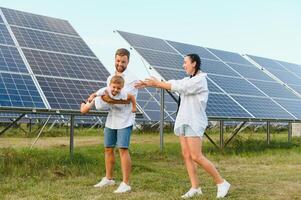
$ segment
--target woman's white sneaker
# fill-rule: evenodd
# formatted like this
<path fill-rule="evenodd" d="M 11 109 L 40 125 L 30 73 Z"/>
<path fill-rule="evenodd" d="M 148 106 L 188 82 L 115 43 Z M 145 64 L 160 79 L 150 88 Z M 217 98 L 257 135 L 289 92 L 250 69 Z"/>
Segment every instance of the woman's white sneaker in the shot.
<path fill-rule="evenodd" d="M 111 179 L 111 180 L 106 177 L 103 177 L 101 181 L 93 186 L 99 188 L 100 188 L 112 185 L 115 185 L 115 181 Z"/>
<path fill-rule="evenodd" d="M 118 188 L 116 188 L 118 189 L 113 192 L 116 193 L 121 193 L 130 192 L 131 191 L 131 187 L 125 183 L 123 182 L 121 182 Z"/>
<path fill-rule="evenodd" d="M 217 198 L 222 198 L 226 196 L 229 190 L 231 185 L 225 180 L 224 181 L 224 182 L 220 184 L 217 184 Z"/>
<path fill-rule="evenodd" d="M 185 199 L 200 195 L 202 195 L 202 193 L 201 188 L 190 188 L 190 190 L 183 195 L 181 197 Z"/>

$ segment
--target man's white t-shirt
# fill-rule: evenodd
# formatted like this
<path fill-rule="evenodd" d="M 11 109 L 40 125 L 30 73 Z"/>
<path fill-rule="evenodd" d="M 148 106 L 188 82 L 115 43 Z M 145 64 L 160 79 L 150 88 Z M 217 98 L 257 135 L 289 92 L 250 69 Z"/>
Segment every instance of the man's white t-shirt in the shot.
<path fill-rule="evenodd" d="M 128 104 L 120 104 L 110 105 L 110 107 L 109 111 L 105 125 L 107 128 L 114 129 L 122 129 L 133 125 L 135 121 L 135 113 L 132 112 L 132 103 Z M 132 74 L 127 68 L 122 74 L 121 76 L 124 78 L 125 82 L 123 89 L 122 89 L 124 93 L 134 95 L 137 99 L 138 89 L 134 87 L 134 84 L 138 81 L 137 77 Z M 115 74 L 113 74 L 108 77 L 107 81 L 107 85 L 108 87 L 111 79 Z"/>

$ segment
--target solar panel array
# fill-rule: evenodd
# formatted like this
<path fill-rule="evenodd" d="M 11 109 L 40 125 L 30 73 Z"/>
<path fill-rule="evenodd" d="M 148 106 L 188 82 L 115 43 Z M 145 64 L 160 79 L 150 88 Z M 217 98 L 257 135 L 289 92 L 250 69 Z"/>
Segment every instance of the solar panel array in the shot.
<path fill-rule="evenodd" d="M 184 56 L 189 53 L 196 53 L 202 58 L 202 70 L 208 74 L 208 85 L 210 93 L 206 113 L 211 118 L 233 118 L 268 119 L 285 119 L 287 120 L 300 119 L 300 117 L 293 114 L 288 105 L 292 105 L 291 101 L 299 101 L 300 99 L 296 95 L 256 67 L 246 59 L 240 55 L 236 53 L 224 51 L 171 41 L 121 31 L 117 31 L 165 80 L 174 79 L 179 79 L 187 76 L 182 66 Z"/>
<path fill-rule="evenodd" d="M 78 110 L 80 100 L 85 99 L 91 93 L 104 86 L 109 73 L 87 45 L 69 23 L 68 21 L 14 10 L 5 8 L 0 8 L 0 94 L 0 107 L 17 107 L 58 109 L 67 110 Z"/>
<path fill-rule="evenodd" d="M 251 60 L 255 62 L 266 72 L 271 74 L 277 78 L 283 83 L 295 92 L 301 96 L 301 65 L 271 59 L 267 58 L 259 57 L 257 56 L 247 55 Z M 261 87 L 265 87 L 263 89 L 269 92 L 269 95 L 273 97 L 277 102 L 290 112 L 299 119 L 301 118 L 301 103 L 300 98 L 298 98 L 292 93 L 285 90 L 285 86 L 281 85 L 281 91 L 278 86 L 276 89 L 276 85 L 270 82 L 266 82 L 263 84 L 258 82 L 254 84 L 261 84 Z"/>

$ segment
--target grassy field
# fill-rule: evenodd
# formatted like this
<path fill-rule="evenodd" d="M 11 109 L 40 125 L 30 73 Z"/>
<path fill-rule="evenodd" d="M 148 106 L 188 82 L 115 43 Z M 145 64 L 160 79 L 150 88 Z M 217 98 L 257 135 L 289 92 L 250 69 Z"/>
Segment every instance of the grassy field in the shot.
<path fill-rule="evenodd" d="M 165 136 L 165 145 L 163 154 L 159 150 L 159 136 L 155 134 L 134 134 L 131 147 L 131 152 L 133 163 L 133 170 L 131 178 L 132 192 L 127 194 L 116 195 L 111 192 L 117 187 L 111 187 L 103 189 L 96 189 L 92 187 L 104 174 L 104 159 L 102 141 L 102 136 L 92 134 L 85 136 L 78 134 L 75 139 L 75 153 L 73 161 L 69 159 L 68 137 L 43 137 L 32 151 L 28 147 L 34 138 L 11 137 L 0 137 L 0 195 L 0 199 L 149 199 L 179 199 L 180 195 L 188 190 L 190 186 L 180 153 L 180 147 L 177 138 L 170 133 Z M 265 142 L 265 135 L 261 133 L 246 133 L 238 135 L 228 147 L 222 152 L 218 150 L 205 139 L 204 144 L 204 153 L 217 167 L 221 173 L 232 185 L 230 193 L 226 199 L 281 199 L 285 200 L 292 199 L 301 199 L 301 138 L 294 138 L 291 144 L 287 144 L 287 136 L 284 132 L 271 135 L 271 143 L 268 147 Z M 199 175 L 204 196 L 195 199 L 215 199 L 217 189 L 212 180 L 202 169 L 198 169 Z M 121 179 L 119 157 L 117 157 L 115 171 L 115 179 L 119 183 Z M 216 141 L 219 134 L 211 134 Z"/>

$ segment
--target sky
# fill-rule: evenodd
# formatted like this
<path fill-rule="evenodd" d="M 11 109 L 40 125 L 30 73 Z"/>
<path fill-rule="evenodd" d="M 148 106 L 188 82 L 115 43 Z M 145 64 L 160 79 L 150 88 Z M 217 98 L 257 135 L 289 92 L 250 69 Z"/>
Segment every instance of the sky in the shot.
<path fill-rule="evenodd" d="M 242 54 L 248 54 L 271 58 L 294 63 L 301 64 L 301 0 L 295 0 L 223 0 L 188 0 L 184 1 L 166 0 L 116 0 L 112 1 L 92 0 L 25 0 L 1 0 L 0 7 L 4 7 L 68 20 L 75 29 L 111 73 L 114 68 L 114 54 L 116 49 L 120 47 L 128 47 L 126 42 L 117 34 L 112 31 L 119 30 L 155 37 L 207 47 L 236 52 Z M 144 69 L 138 55 L 133 52 L 130 63 L 139 71 Z"/>

